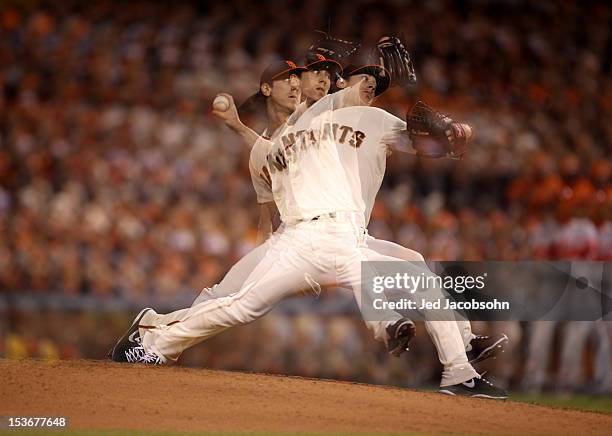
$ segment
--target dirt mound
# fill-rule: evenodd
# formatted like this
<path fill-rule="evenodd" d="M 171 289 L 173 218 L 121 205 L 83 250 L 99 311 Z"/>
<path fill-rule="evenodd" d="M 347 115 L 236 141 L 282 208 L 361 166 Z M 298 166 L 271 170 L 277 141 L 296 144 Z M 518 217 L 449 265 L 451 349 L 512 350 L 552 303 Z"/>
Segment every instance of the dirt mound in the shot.
<path fill-rule="evenodd" d="M 608 434 L 612 424 L 612 415 L 557 409 L 510 402 L 447 397 L 439 394 L 376 386 L 286 377 L 169 367 L 147 367 L 88 361 L 70 361 L 53 363 L 0 360 L 0 415 L 67 416 L 72 429 L 96 429 L 267 431 L 423 432 L 567 434 Z"/>

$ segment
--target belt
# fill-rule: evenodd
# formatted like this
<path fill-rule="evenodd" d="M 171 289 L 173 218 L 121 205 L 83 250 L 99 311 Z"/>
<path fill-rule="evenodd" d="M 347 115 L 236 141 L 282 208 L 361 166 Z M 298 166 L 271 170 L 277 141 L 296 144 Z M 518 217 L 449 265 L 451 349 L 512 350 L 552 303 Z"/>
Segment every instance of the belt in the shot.
<path fill-rule="evenodd" d="M 326 218 L 335 219 L 336 217 L 336 213 L 335 213 L 331 212 L 333 213 L 324 214 L 317 216 L 316 216 L 309 221 L 316 221 L 320 219 L 324 219 Z"/>
<path fill-rule="evenodd" d="M 364 223 L 364 219 L 362 214 L 354 212 L 338 211 L 340 212 L 333 212 L 319 215 L 312 218 L 308 221 L 329 220 L 343 222 L 351 222 L 357 224 L 362 227 L 365 227 Z"/>

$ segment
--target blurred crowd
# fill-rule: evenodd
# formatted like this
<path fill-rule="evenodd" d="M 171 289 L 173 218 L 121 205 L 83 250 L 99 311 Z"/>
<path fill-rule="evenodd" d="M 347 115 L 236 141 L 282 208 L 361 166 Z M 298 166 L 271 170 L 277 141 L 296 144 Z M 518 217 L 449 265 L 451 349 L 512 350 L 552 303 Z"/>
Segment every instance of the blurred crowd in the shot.
<path fill-rule="evenodd" d="M 573 259 L 612 260 L 612 138 L 611 9 L 605 2 L 543 1 L 328 2 L 317 0 L 252 2 L 230 0 L 222 2 L 163 2 L 61 1 L 2 2 L 0 15 L 0 292 L 56 293 L 116 298 L 142 304 L 154 297 L 171 301 L 217 282 L 229 267 L 254 246 L 258 212 L 248 170 L 248 154 L 237 138 L 210 115 L 210 103 L 218 91 L 231 92 L 239 103 L 257 89 L 259 74 L 271 60 L 290 58 L 298 62 L 314 38 L 313 29 L 330 30 L 333 35 L 374 44 L 381 35 L 403 33 L 416 65 L 419 84 L 413 89 L 392 88 L 376 103 L 401 117 L 417 98 L 474 126 L 477 138 L 465 160 L 428 160 L 396 154 L 388 158 L 388 172 L 372 216 L 370 233 L 417 250 L 429 259 L 472 260 Z"/>

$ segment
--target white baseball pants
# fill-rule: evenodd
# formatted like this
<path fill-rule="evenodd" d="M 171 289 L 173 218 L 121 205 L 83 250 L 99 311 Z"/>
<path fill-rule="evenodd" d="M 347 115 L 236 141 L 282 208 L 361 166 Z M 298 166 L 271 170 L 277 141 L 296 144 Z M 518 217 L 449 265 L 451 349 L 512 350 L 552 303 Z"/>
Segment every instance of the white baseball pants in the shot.
<path fill-rule="evenodd" d="M 315 289 L 321 285 L 334 285 L 348 288 L 353 291 L 358 304 L 361 308 L 361 261 L 396 261 L 401 259 L 385 256 L 365 246 L 365 239 L 361 227 L 353 223 L 319 220 L 300 223 L 287 228 L 279 235 L 268 243 L 268 249 L 263 259 L 255 268 L 239 291 L 228 296 L 206 301 L 186 310 L 179 321 L 171 325 L 165 325 L 146 331 L 143 336 L 143 345 L 148 351 L 152 351 L 169 360 L 176 360 L 184 350 L 230 327 L 251 322 L 269 311 L 282 299 L 309 287 Z M 444 367 L 441 387 L 462 382 L 478 376 L 467 360 L 463 340 L 455 322 L 437 321 L 426 327 L 439 348 L 439 357 Z M 371 329 L 378 340 L 386 340 L 385 326 L 399 318 L 400 314 L 390 311 L 382 317 L 386 322 L 366 321 L 366 325 Z"/>
<path fill-rule="evenodd" d="M 275 241 L 282 232 L 284 226 L 282 226 L 266 241 L 248 253 L 232 266 L 220 283 L 210 288 L 204 288 L 193 302 L 192 307 L 209 300 L 228 296 L 240 289 L 254 269 L 265 256 L 271 243 Z M 456 325 L 444 324 L 449 321 L 426 321 L 425 325 L 439 354 L 444 353 L 443 344 L 435 338 L 451 336 L 455 336 L 448 331 L 458 328 L 466 348 L 473 337 L 470 321 L 456 317 Z M 404 261 L 419 262 L 425 262 L 424 257 L 418 252 L 389 241 L 378 239 L 367 234 L 366 243 L 367 247 L 377 253 Z M 190 309 L 188 308 L 175 311 L 168 314 L 149 314 L 141 324 L 154 326 L 171 324 L 182 319 Z"/>

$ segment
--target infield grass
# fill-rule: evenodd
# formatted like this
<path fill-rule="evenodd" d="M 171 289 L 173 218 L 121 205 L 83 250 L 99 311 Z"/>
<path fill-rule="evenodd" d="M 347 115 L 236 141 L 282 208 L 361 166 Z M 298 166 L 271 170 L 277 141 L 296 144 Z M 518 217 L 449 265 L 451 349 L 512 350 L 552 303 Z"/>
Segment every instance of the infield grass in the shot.
<path fill-rule="evenodd" d="M 564 408 L 568 409 L 589 411 L 612 414 L 612 396 L 600 396 L 578 395 L 577 394 L 567 395 L 536 394 L 538 395 L 519 393 L 510 393 L 509 400 L 519 402 L 539 405 L 543 405 L 556 408 Z"/>

